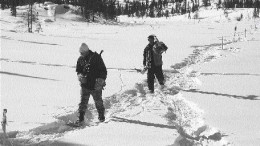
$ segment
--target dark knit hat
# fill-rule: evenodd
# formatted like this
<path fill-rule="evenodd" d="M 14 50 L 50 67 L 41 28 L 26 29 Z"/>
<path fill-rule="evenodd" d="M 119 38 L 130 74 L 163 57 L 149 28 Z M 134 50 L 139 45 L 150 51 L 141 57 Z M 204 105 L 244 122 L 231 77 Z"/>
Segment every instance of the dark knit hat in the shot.
<path fill-rule="evenodd" d="M 148 37 L 149 39 L 153 39 L 157 36 L 153 35 L 149 35 Z"/>

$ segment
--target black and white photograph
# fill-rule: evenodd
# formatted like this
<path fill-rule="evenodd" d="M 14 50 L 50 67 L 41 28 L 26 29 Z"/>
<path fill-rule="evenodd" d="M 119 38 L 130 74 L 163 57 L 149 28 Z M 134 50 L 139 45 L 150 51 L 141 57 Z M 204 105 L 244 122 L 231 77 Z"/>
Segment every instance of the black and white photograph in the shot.
<path fill-rule="evenodd" d="M 0 128 L 0 146 L 260 146 L 260 10 L 260 0 L 0 0 L 0 47 Z"/>

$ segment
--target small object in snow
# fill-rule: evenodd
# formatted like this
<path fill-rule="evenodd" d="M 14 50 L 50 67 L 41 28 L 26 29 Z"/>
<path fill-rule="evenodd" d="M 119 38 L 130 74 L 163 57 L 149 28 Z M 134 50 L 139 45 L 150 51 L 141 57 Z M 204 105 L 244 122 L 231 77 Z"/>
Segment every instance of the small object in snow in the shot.
<path fill-rule="evenodd" d="M 222 139 L 222 136 L 220 132 L 216 132 L 218 133 L 214 133 L 213 135 L 208 136 L 208 140 L 209 139 L 213 140 L 218 141 Z"/>
<path fill-rule="evenodd" d="M 83 126 L 84 122 L 81 122 L 77 121 L 75 122 L 69 122 L 65 124 L 72 127 L 79 127 Z"/>

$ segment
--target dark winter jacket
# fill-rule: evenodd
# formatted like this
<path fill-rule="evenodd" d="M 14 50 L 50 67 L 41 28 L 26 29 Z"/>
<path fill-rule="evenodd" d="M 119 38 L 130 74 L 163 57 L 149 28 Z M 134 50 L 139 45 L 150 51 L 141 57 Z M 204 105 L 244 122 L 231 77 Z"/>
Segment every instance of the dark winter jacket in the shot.
<path fill-rule="evenodd" d="M 97 78 L 101 78 L 105 80 L 107 76 L 107 70 L 102 58 L 101 57 L 99 54 L 90 50 L 88 51 L 90 51 L 88 55 L 84 57 L 80 56 L 78 59 L 76 67 L 76 70 L 77 74 L 81 74 L 86 77 L 87 82 L 80 85 L 88 89 L 93 90 L 94 90 L 95 85 L 96 81 Z"/>
<path fill-rule="evenodd" d="M 154 44 L 148 44 L 144 50 L 143 57 L 143 65 L 149 67 L 147 68 L 151 68 L 153 66 L 158 66 L 162 65 L 162 55 L 159 53 L 154 52 L 153 48 L 154 46 Z"/>

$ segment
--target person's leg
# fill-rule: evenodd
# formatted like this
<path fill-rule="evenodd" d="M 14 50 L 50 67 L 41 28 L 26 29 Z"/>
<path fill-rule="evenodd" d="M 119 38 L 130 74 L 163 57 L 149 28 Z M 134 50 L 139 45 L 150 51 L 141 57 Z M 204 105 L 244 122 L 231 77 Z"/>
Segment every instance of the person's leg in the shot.
<path fill-rule="evenodd" d="M 154 91 L 154 80 L 155 76 L 154 78 L 154 72 L 152 68 L 150 68 L 148 69 L 147 78 L 148 88 L 152 94 Z"/>
<path fill-rule="evenodd" d="M 163 73 L 162 69 L 162 65 L 158 66 L 156 66 L 154 70 L 155 71 L 155 75 L 160 85 L 164 85 L 164 81 L 165 82 Z"/>
<path fill-rule="evenodd" d="M 87 89 L 83 87 L 81 87 L 81 100 L 79 104 L 79 110 L 78 108 L 79 116 L 79 122 L 85 121 L 84 120 L 84 118 L 88 103 L 90 95 L 90 91 Z"/>
<path fill-rule="evenodd" d="M 105 109 L 103 104 L 102 95 L 102 90 L 94 90 L 96 91 L 92 91 L 91 93 L 93 97 L 97 111 L 98 111 L 98 115 L 99 115 L 98 119 L 103 122 L 104 120 L 105 122 L 105 114 L 104 116 L 105 112 Z"/>

